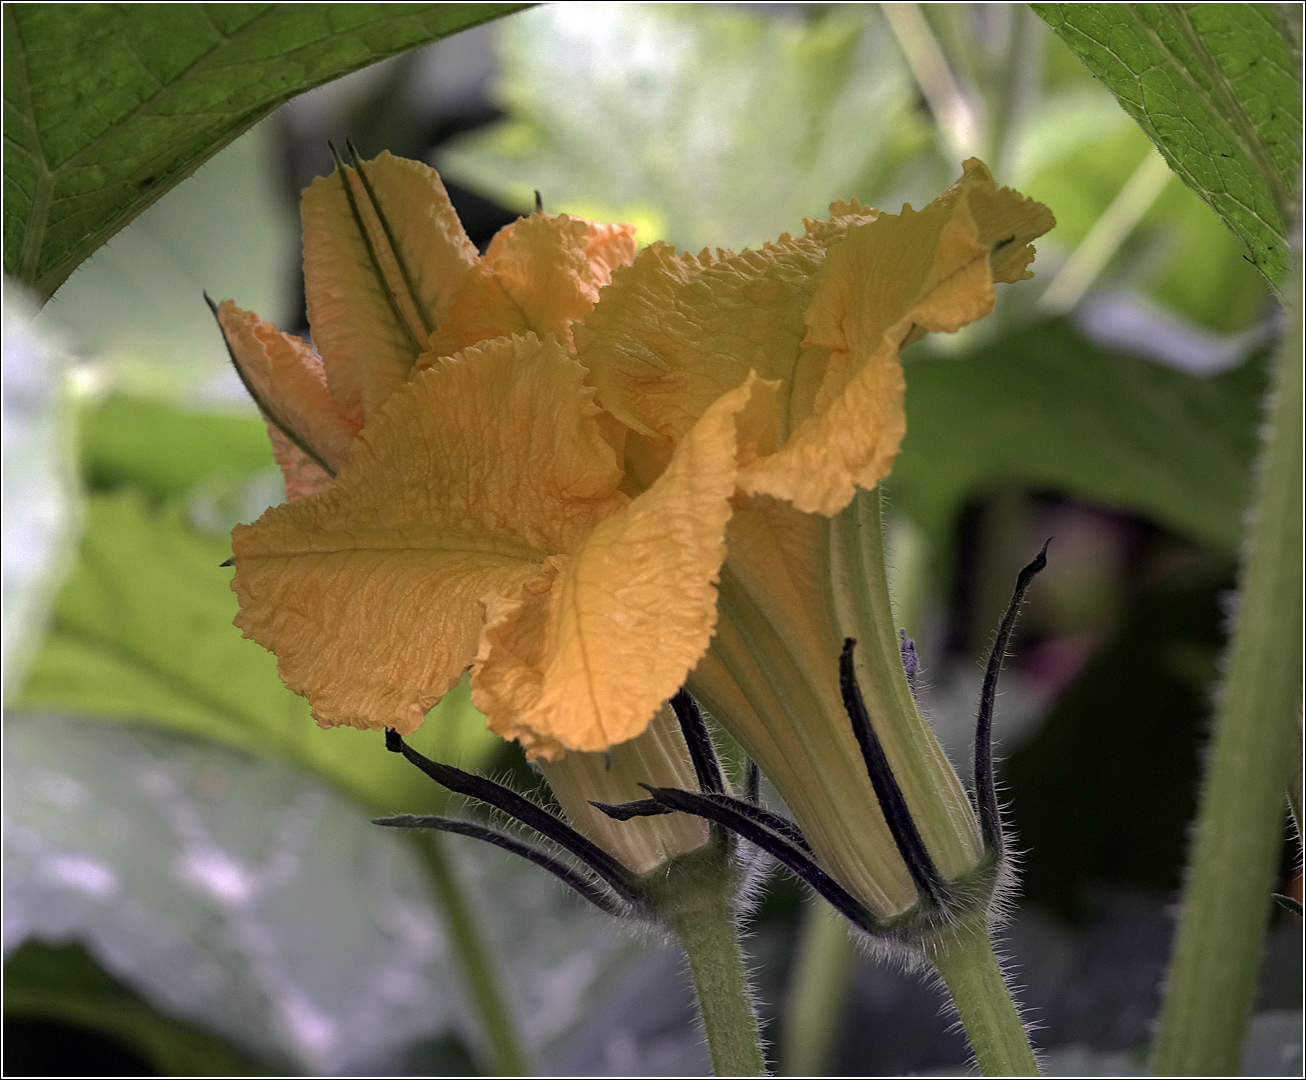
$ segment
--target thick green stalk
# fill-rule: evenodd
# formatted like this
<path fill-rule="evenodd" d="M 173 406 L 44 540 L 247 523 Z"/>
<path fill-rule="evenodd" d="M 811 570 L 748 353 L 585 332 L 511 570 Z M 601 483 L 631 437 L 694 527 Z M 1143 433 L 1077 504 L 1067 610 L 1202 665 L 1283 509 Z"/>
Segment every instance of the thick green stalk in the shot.
<path fill-rule="evenodd" d="M 787 1076 L 828 1076 L 834 1048 L 845 1011 L 854 952 L 848 922 L 821 898 L 815 896 L 805 905 L 799 943 L 785 1011 L 780 1074 Z"/>
<path fill-rule="evenodd" d="M 525 1054 L 493 963 L 471 908 L 449 861 L 442 839 L 438 834 L 432 833 L 416 838 L 437 901 L 444 916 L 445 926 L 472 996 L 474 1007 L 482 1022 L 486 1047 L 494 1075 L 524 1076 L 529 1074 Z"/>
<path fill-rule="evenodd" d="M 765 1076 L 766 1070 L 759 1025 L 739 939 L 735 914 L 727 897 L 718 891 L 704 894 L 702 904 L 690 904 L 672 914 L 670 920 L 684 947 L 689 960 L 716 1076 Z"/>
<path fill-rule="evenodd" d="M 1022 1023 L 1017 1013 L 1004 980 L 984 920 L 978 919 L 960 928 L 955 934 L 927 945 L 927 952 L 942 976 L 957 1008 L 983 1076 L 1038 1076 L 1039 1072 Z"/>
<path fill-rule="evenodd" d="M 1175 947 L 1154 1054 L 1153 1071 L 1171 1075 L 1236 1075 L 1254 1000 L 1284 822 L 1284 791 L 1291 767 L 1302 678 L 1302 388 L 1301 323 L 1298 311 L 1278 353 L 1269 428 L 1257 483 L 1227 673 L 1219 700 Z"/>

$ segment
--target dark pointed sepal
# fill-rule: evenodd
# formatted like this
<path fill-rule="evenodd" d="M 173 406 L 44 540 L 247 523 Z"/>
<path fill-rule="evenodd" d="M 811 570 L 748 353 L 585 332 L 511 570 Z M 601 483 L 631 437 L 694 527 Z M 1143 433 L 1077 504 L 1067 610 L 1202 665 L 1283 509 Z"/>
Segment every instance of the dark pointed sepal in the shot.
<path fill-rule="evenodd" d="M 653 799 L 646 799 L 613 804 L 590 799 L 590 804 L 615 821 L 625 821 L 641 817 L 659 816 L 676 812 Z"/>
<path fill-rule="evenodd" d="M 396 815 L 390 817 L 373 819 L 373 824 L 397 828 L 434 830 L 472 837 L 486 842 L 522 857 L 552 874 L 588 902 L 611 915 L 622 916 L 630 912 L 630 906 L 606 887 L 547 853 L 510 834 L 473 822 L 440 816 Z"/>
<path fill-rule="evenodd" d="M 1303 917 L 1306 913 L 1301 902 L 1290 896 L 1278 893 L 1272 893 L 1272 898 L 1282 907 L 1291 912 L 1299 917 Z"/>
<path fill-rule="evenodd" d="M 761 775 L 759 766 L 752 759 L 748 759 L 745 768 L 743 784 L 744 792 L 743 797 L 746 802 L 756 805 L 760 803 L 760 797 Z"/>
<path fill-rule="evenodd" d="M 869 717 L 857 680 L 854 663 L 855 638 L 847 638 L 840 659 L 840 680 L 843 699 L 873 787 L 890 833 L 922 899 L 939 906 L 947 907 L 950 903 L 950 891 L 938 871 L 919 832 Z"/>
<path fill-rule="evenodd" d="M 787 837 L 775 831 L 741 811 L 742 803 L 738 800 L 668 788 L 654 788 L 644 785 L 654 800 L 673 809 L 703 817 L 750 842 L 778 860 L 857 926 L 873 934 L 883 934 L 883 927 L 863 905 L 820 867 L 808 852 L 799 848 Z"/>
<path fill-rule="evenodd" d="M 710 734 L 697 703 L 691 695 L 682 688 L 671 699 L 670 704 L 678 720 L 689 751 L 701 791 L 708 793 L 723 793 L 725 789 L 719 761 Z"/>
<path fill-rule="evenodd" d="M 595 873 L 621 898 L 633 904 L 638 902 L 629 871 L 617 860 L 578 832 L 564 821 L 511 789 L 487 779 L 429 759 L 408 745 L 394 729 L 387 728 L 385 733 L 387 750 L 401 754 L 433 780 L 452 791 L 492 806 L 556 843 Z"/>
<path fill-rule="evenodd" d="M 992 723 L 998 678 L 1025 594 L 1034 577 L 1047 566 L 1048 539 L 1035 558 L 1020 571 L 1012 598 L 1004 614 L 987 663 L 978 711 L 974 752 L 974 800 L 985 848 L 1000 858 L 1006 853 L 994 773 L 992 745 Z"/>

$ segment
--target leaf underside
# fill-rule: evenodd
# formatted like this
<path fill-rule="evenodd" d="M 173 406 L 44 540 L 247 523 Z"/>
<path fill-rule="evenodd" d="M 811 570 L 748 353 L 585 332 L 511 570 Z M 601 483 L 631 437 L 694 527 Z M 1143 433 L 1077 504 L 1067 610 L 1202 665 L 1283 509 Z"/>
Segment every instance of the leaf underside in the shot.
<path fill-rule="evenodd" d="M 4 11 L 4 270 L 47 296 L 99 245 L 225 145 L 293 96 L 364 66 L 527 6 L 523 4 L 152 4 L 102 5 L 6 4 Z"/>
<path fill-rule="evenodd" d="M 1286 4 L 1035 4 L 1030 5 L 1078 55 L 1091 72 L 1105 84 L 1158 147 L 1174 171 L 1210 205 L 1245 246 L 1248 257 L 1275 287 L 1283 284 L 1288 267 L 1288 227 L 1298 214 L 1302 118 L 1299 45 L 1281 10 Z"/>

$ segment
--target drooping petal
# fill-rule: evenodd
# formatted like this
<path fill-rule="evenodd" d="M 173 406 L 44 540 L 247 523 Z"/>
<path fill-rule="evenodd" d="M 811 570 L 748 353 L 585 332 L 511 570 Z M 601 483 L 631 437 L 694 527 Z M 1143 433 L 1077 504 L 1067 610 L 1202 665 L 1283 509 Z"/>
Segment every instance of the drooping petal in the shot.
<path fill-rule="evenodd" d="M 217 307 L 217 318 L 237 369 L 267 420 L 277 459 L 286 475 L 289 493 L 293 472 L 297 492 L 300 484 L 309 482 L 314 470 L 329 479 L 328 469 L 336 473 L 349 459 L 351 446 L 359 426 L 343 416 L 328 389 L 322 362 L 302 339 L 280 332 L 274 325 L 226 300 Z"/>
<path fill-rule="evenodd" d="M 329 383 L 344 412 L 360 426 L 408 376 L 418 356 L 427 349 L 429 334 L 447 315 L 452 299 L 477 258 L 436 172 L 419 162 L 394 157 L 387 152 L 363 165 L 364 177 L 351 167 L 333 175 L 316 179 L 303 195 L 304 270 L 308 315 L 316 345 L 323 358 Z"/>
<path fill-rule="evenodd" d="M 616 489 L 622 477 L 615 454 L 602 433 L 581 368 L 554 340 L 502 339 L 442 361 L 396 391 L 355 441 L 351 460 L 325 495 L 269 510 L 257 523 L 234 530 L 235 588 L 242 606 L 236 625 L 278 655 L 280 675 L 291 689 L 308 697 L 320 723 L 412 731 L 474 657 L 485 614 L 480 599 L 490 591 L 511 591 L 540 574 L 546 556 L 578 546 L 597 523 L 629 502 Z"/>
<path fill-rule="evenodd" d="M 627 506 L 600 523 L 573 552 L 550 560 L 539 575 L 488 597 L 486 628 L 472 677 L 473 699 L 497 734 L 520 739 L 530 755 L 552 759 L 564 750 L 597 751 L 638 736 L 708 648 L 716 621 L 716 579 L 726 551 L 724 541 L 739 465 L 757 454 L 757 433 L 775 429 L 776 417 L 775 386 L 752 377 L 714 402 L 678 446 L 662 476 Z"/>
<path fill-rule="evenodd" d="M 802 511 L 830 515 L 847 505 L 858 487 L 871 488 L 888 474 L 905 430 L 900 349 L 924 331 L 954 331 L 989 312 L 994 304 L 994 280 L 1019 280 L 1034 253 L 1028 242 L 1054 225 L 1050 211 L 1013 191 L 995 187 L 986 167 L 972 159 L 959 183 L 919 213 L 906 206 L 900 215 L 881 214 L 874 222 L 851 229 L 844 240 L 832 247 L 807 316 L 806 346 L 829 350 L 830 361 L 810 414 L 776 453 L 751 464 L 739 478 L 742 491 L 785 498 Z"/>
<path fill-rule="evenodd" d="M 551 216 L 537 213 L 503 228 L 493 240 L 484 258 L 468 276 L 450 308 L 450 312 L 431 339 L 432 355 L 448 355 L 480 341 L 511 334 L 552 334 L 570 347 L 572 322 L 585 314 L 597 302 L 599 290 L 610 282 L 613 267 L 627 263 L 634 257 L 634 227 L 627 225 L 599 225 L 565 215 Z"/>

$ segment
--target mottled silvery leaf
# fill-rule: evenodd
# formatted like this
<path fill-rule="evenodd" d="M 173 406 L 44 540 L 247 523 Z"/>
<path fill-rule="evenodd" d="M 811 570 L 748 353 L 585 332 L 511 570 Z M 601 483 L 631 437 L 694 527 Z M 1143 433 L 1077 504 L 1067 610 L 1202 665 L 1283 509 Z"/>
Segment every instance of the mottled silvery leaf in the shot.
<path fill-rule="evenodd" d="M 28 938 L 84 941 L 99 963 L 166 1013 L 200 1024 L 262 1059 L 319 1074 L 346 1073 L 401 1059 L 405 1047 L 455 1030 L 472 1047 L 480 1036 L 438 909 L 432 906 L 416 844 L 426 839 L 375 828 L 366 807 L 297 767 L 160 730 L 30 713 L 8 718 L 5 771 L 6 953 Z M 678 957 L 651 938 L 636 939 L 599 913 L 590 913 L 545 875 L 505 853 L 456 839 L 447 845 L 529 1044 L 542 1064 L 592 1057 L 656 1072 L 653 1062 L 692 1063 L 701 1052 Z M 636 1003 L 625 1019 L 594 1035 L 594 1012 L 615 999 Z"/>

